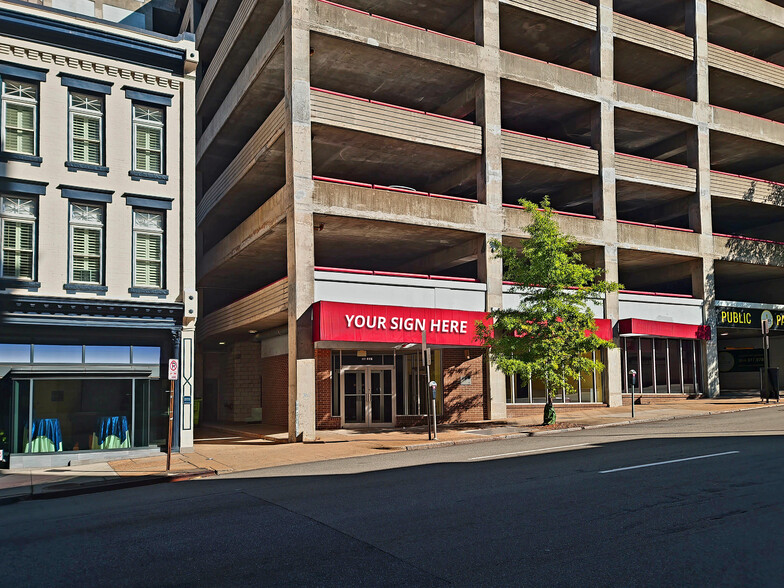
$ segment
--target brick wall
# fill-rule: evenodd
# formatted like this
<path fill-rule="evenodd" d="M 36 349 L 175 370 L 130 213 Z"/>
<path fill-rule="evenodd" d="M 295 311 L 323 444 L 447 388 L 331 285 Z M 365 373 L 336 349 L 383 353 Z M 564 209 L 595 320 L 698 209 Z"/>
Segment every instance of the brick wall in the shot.
<path fill-rule="evenodd" d="M 263 423 L 288 427 L 288 355 L 278 355 L 261 359 L 261 373 L 263 385 L 262 399 L 263 417 Z"/>
<path fill-rule="evenodd" d="M 321 349 L 316 349 L 316 425 L 317 429 L 335 429 L 340 428 L 341 422 L 340 417 L 332 417 L 332 384 L 331 361 L 331 350 Z"/>
<path fill-rule="evenodd" d="M 236 422 L 243 422 L 248 420 L 252 414 L 251 409 L 261 407 L 261 352 L 260 343 L 251 341 L 234 344 L 229 359 L 229 368 L 231 372 L 231 392 L 233 409 L 231 413 L 231 421 Z M 229 391 L 228 386 L 223 389 Z"/>
<path fill-rule="evenodd" d="M 444 349 L 442 353 L 444 396 L 444 414 L 441 420 L 445 422 L 460 422 L 481 420 L 485 419 L 485 393 L 483 359 L 483 351 L 479 349 Z"/>

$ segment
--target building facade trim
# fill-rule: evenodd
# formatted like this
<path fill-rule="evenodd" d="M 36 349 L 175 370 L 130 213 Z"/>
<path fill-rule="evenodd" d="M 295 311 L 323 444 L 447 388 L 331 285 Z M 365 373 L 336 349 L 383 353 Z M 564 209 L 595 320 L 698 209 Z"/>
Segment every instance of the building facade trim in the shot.
<path fill-rule="evenodd" d="M 61 85 L 74 89 L 103 94 L 110 95 L 112 90 L 113 82 L 100 82 L 81 77 L 63 73 L 57 75 L 61 80 Z"/>
<path fill-rule="evenodd" d="M 0 75 L 28 81 L 39 82 L 44 82 L 46 79 L 47 69 L 42 69 L 4 62 L 0 61 Z"/>
<path fill-rule="evenodd" d="M 59 185 L 57 188 L 61 190 L 61 196 L 62 198 L 101 203 L 111 203 L 112 199 L 113 191 L 95 189 L 63 185 Z"/>

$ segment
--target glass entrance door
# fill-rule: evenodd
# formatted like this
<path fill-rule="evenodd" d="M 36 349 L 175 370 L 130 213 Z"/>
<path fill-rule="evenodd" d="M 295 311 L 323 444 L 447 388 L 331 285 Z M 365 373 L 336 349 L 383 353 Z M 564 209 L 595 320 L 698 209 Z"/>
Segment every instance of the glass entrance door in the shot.
<path fill-rule="evenodd" d="M 394 405 L 394 380 L 392 367 L 346 367 L 341 370 L 341 385 L 343 401 L 343 426 L 371 426 L 394 425 L 393 409 Z"/>

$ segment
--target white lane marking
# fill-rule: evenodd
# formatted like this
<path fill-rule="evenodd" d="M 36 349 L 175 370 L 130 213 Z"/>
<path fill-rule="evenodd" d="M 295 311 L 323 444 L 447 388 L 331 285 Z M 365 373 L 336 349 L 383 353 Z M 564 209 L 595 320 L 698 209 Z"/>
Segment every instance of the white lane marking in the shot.
<path fill-rule="evenodd" d="M 474 457 L 469 459 L 469 461 L 478 460 L 483 460 L 511 456 L 540 452 L 579 447 L 594 445 L 590 443 L 581 443 L 583 444 L 578 444 L 563 446 L 542 448 L 509 453 L 498 454 L 486 456 Z"/>
<path fill-rule="evenodd" d="M 598 473 L 605 474 L 623 471 L 657 466 L 681 462 L 710 458 L 734 454 L 738 454 L 740 451 L 729 451 L 727 452 L 717 453 L 678 459 L 631 466 L 601 471 Z"/>
<path fill-rule="evenodd" d="M 231 440 L 242 439 L 245 437 L 224 437 L 220 438 L 196 438 L 195 441 L 210 441 L 227 440 Z"/>

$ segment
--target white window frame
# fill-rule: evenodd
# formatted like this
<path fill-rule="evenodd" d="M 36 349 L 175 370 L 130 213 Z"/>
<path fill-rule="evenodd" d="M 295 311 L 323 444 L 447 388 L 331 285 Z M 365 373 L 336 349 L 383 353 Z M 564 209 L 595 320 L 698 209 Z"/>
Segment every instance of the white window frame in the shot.
<path fill-rule="evenodd" d="M 103 166 L 105 161 L 104 127 L 105 105 L 105 96 L 71 91 L 68 96 L 68 106 L 69 110 L 68 123 L 68 157 L 70 162 L 92 165 Z M 75 138 L 73 132 L 73 119 L 75 115 L 96 119 L 99 121 L 99 162 L 97 163 L 78 161 L 74 159 L 74 142 Z M 84 108 L 78 106 L 74 106 L 73 102 L 75 96 L 85 97 L 91 99 L 98 100 L 102 103 L 100 113 Z"/>
<path fill-rule="evenodd" d="M 33 282 L 35 280 L 37 273 L 37 199 L 24 196 L 12 196 L 0 195 L 0 278 L 20 280 Z M 3 272 L 3 266 L 5 251 L 2 245 L 2 239 L 5 232 L 5 222 L 9 220 L 16 222 L 21 222 L 32 225 L 32 274 L 30 278 L 15 276 L 6 276 Z M 32 206 L 34 211 L 32 215 L 20 213 L 15 213 L 4 210 L 4 205 L 5 201 L 14 199 L 19 200 L 28 200 L 32 202 Z"/>
<path fill-rule="evenodd" d="M 100 204 L 69 201 L 69 282 L 76 284 L 104 285 L 105 238 L 104 230 L 106 219 L 106 207 Z M 75 228 L 81 228 L 98 229 L 100 242 L 99 267 L 99 281 L 89 282 L 75 279 L 74 274 L 74 245 L 73 241 Z M 74 219 L 74 206 L 89 206 L 100 209 L 102 222 L 98 223 Z"/>
<path fill-rule="evenodd" d="M 1 88 L 2 98 L 2 127 L 0 140 L 2 144 L 2 150 L 9 153 L 16 153 L 21 155 L 38 156 L 38 106 L 39 84 L 11 79 L 3 79 Z M 33 108 L 33 153 L 25 153 L 17 151 L 13 151 L 8 148 L 8 143 L 6 135 L 7 124 L 6 121 L 7 104 L 16 104 Z M 32 87 L 35 91 L 35 98 L 28 98 L 20 96 L 12 96 L 6 94 L 6 86 L 7 82 L 22 84 Z"/>
<path fill-rule="evenodd" d="M 133 232 L 132 247 L 132 281 L 133 287 L 144 288 L 157 288 L 161 289 L 165 287 L 165 245 L 166 241 L 165 236 L 165 227 L 166 217 L 163 211 L 138 208 L 134 208 L 132 212 L 132 228 Z M 139 234 L 153 235 L 159 236 L 161 241 L 160 248 L 161 253 L 159 262 L 160 264 L 160 283 L 156 286 L 151 286 L 146 284 L 142 285 L 136 283 L 137 251 L 137 238 Z M 136 219 L 138 213 L 158 215 L 161 219 L 161 228 L 158 230 L 147 227 L 137 227 Z"/>
<path fill-rule="evenodd" d="M 164 108 L 152 106 L 136 102 L 132 102 L 132 151 L 132 170 L 145 173 L 165 174 L 165 116 L 166 112 Z M 160 134 L 160 168 L 157 172 L 138 168 L 137 155 L 137 132 L 140 127 L 159 130 Z M 136 113 L 136 108 L 145 108 L 161 112 L 161 121 L 159 122 L 137 118 Z"/>

